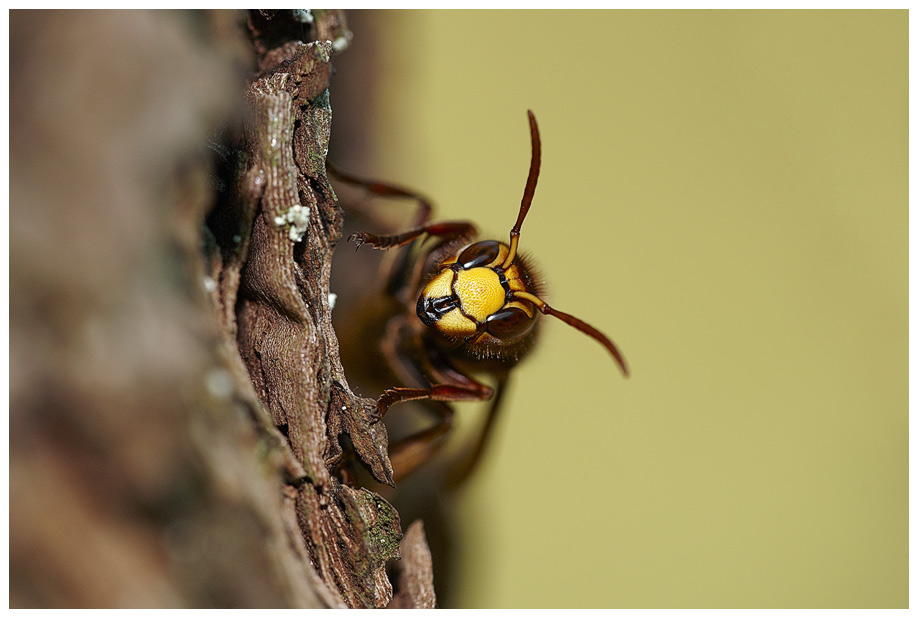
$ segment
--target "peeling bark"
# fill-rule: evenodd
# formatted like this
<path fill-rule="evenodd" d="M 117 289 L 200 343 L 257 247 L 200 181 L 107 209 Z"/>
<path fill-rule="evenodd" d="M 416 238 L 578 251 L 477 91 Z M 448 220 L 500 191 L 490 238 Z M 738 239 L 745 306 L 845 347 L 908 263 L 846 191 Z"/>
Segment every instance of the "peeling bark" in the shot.
<path fill-rule="evenodd" d="M 389 608 L 416 609 L 431 609 L 435 607 L 436 598 L 433 586 L 433 567 L 431 555 L 425 536 L 423 523 L 419 519 L 410 525 L 401 542 L 400 550 L 402 555 L 402 559 L 399 565 L 399 592 L 391 601 Z"/>

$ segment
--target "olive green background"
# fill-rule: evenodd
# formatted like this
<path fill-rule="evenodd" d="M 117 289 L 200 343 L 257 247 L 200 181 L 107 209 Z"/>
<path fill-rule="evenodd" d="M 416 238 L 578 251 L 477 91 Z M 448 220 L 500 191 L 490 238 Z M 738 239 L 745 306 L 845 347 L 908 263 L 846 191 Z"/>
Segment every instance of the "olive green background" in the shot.
<path fill-rule="evenodd" d="M 517 214 L 531 154 L 525 111 L 534 110 L 542 131 L 543 165 L 536 196 L 520 240 L 545 274 L 551 304 L 601 328 L 623 349 L 634 375 L 624 380 L 600 345 L 558 321 L 549 321 L 536 352 L 515 372 L 509 402 L 483 467 L 457 505 L 466 562 L 455 597 L 466 607 L 907 607 L 908 539 L 908 12 L 794 11 L 378 12 L 378 66 L 382 69 L 373 127 L 374 175 L 420 189 L 436 199 L 438 217 L 471 219 L 489 236 L 505 238 Z M 459 406 L 459 416 L 475 413 L 475 406 Z"/>

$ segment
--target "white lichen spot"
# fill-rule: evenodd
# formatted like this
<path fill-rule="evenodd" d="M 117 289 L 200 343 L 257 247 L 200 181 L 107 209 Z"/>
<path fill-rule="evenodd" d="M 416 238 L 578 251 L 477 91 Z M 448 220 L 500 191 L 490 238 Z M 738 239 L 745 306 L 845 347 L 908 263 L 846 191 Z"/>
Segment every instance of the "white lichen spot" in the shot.
<path fill-rule="evenodd" d="M 347 48 L 350 42 L 353 37 L 353 35 L 349 30 L 345 30 L 343 34 L 331 42 L 333 50 L 336 52 L 340 52 Z"/>
<path fill-rule="evenodd" d="M 313 23 L 314 19 L 311 9 L 292 9 L 293 19 L 301 23 Z"/>
<path fill-rule="evenodd" d="M 329 309 L 332 310 L 334 309 L 337 299 L 338 295 L 335 293 L 329 293 L 328 296 L 328 301 Z"/>
<path fill-rule="evenodd" d="M 203 286 L 206 292 L 212 292 L 216 289 L 217 285 L 214 279 L 209 276 L 204 276 L 203 281 Z"/>
<path fill-rule="evenodd" d="M 236 244 L 238 244 L 241 242 L 242 238 L 240 235 L 237 234 L 232 237 L 232 241 Z"/>
<path fill-rule="evenodd" d="M 233 379 L 229 372 L 220 368 L 215 368 L 208 371 L 205 377 L 205 384 L 208 391 L 212 396 L 221 399 L 227 399 L 233 394 Z"/>
<path fill-rule="evenodd" d="M 290 208 L 287 212 L 280 216 L 274 217 L 274 222 L 277 227 L 282 227 L 289 224 L 289 232 L 288 236 L 291 241 L 296 242 L 301 241 L 307 230 L 309 221 L 310 211 L 297 203 Z"/>

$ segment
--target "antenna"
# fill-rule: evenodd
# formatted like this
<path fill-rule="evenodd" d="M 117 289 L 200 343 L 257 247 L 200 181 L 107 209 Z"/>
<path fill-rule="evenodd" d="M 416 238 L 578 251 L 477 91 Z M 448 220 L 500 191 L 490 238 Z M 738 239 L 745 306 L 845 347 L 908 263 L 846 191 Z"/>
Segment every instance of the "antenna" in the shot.
<path fill-rule="evenodd" d="M 541 149 L 539 129 L 534 115 L 531 110 L 527 110 L 531 134 L 532 150 L 530 168 L 517 220 L 510 232 L 510 249 L 507 257 L 501 265 L 503 269 L 509 268 L 516 256 L 519 240 L 521 226 L 530 208 L 539 176 L 541 160 Z"/>

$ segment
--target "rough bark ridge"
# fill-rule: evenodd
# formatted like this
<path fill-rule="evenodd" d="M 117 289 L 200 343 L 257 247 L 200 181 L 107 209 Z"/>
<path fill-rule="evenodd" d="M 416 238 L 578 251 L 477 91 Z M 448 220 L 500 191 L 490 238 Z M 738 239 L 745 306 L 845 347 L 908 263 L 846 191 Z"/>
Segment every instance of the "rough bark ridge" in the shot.
<path fill-rule="evenodd" d="M 208 606 L 386 607 L 393 594 L 384 566 L 399 555 L 400 521 L 392 506 L 368 490 L 342 485 L 332 472 L 345 455 L 338 437 L 347 433 L 352 448 L 380 482 L 392 482 L 384 426 L 367 422 L 370 402 L 350 393 L 340 362 L 328 304 L 329 256 L 340 235 L 341 215 L 324 170 L 332 114 L 327 93 L 331 52 L 348 41 L 340 12 L 283 12 L 249 15 L 247 41 L 239 14 L 103 13 L 11 13 L 11 280 L 10 601 L 12 606 Z M 420 524 L 405 535 L 397 606 L 433 606 L 430 558 Z M 246 110 L 241 140 L 218 139 L 227 183 L 215 206 L 209 152 L 202 147 L 215 126 L 232 124 L 238 108 Z M 261 71 L 244 86 L 236 76 L 254 46 Z M 284 29 L 314 35 L 311 43 L 284 40 Z M 201 259 L 201 228 L 208 219 L 207 261 Z"/>

